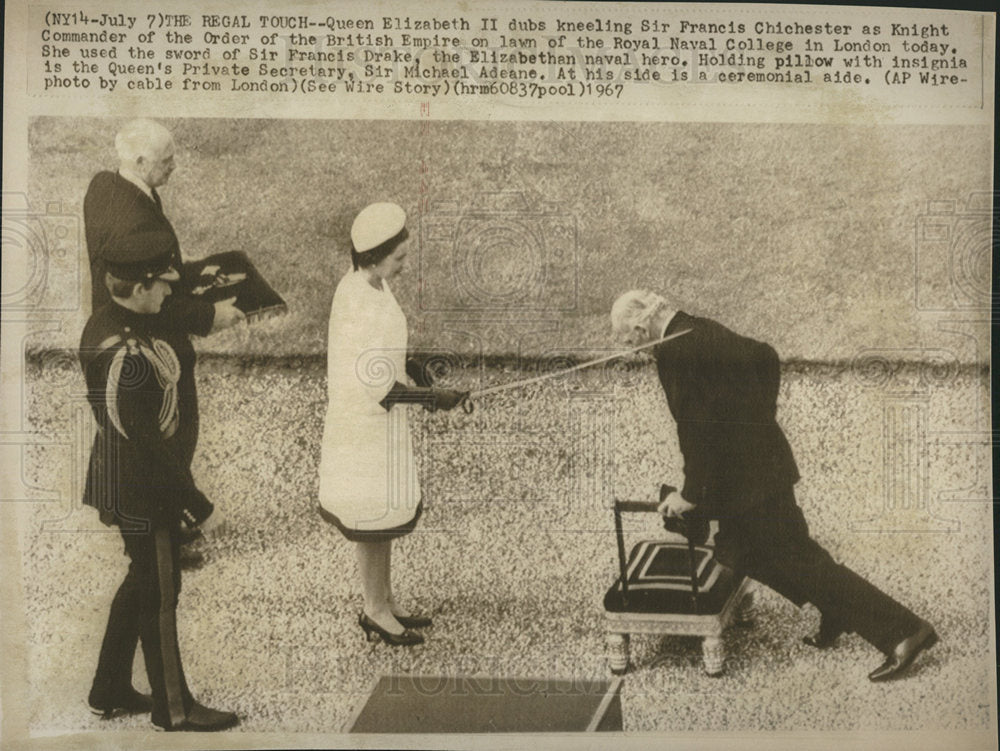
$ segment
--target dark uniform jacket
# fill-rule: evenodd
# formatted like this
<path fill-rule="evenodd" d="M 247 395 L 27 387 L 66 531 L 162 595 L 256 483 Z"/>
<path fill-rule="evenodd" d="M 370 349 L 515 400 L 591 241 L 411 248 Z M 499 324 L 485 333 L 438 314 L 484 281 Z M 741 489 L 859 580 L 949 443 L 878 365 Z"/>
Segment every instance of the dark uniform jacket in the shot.
<path fill-rule="evenodd" d="M 678 312 L 665 330 L 665 336 L 690 328 L 690 333 L 654 348 L 659 376 L 671 412 L 677 424 L 679 445 L 684 461 L 684 497 L 714 519 L 745 512 L 778 491 L 792 487 L 800 477 L 788 442 L 775 418 L 780 380 L 780 362 L 774 349 L 768 344 L 738 335 L 715 321 Z"/>
<path fill-rule="evenodd" d="M 198 410 L 194 373 L 195 353 L 187 334 L 168 328 L 163 314 L 138 314 L 112 302 L 92 314 L 82 334 L 79 354 L 87 385 L 87 393 L 98 427 L 91 452 L 83 502 L 99 510 L 103 523 L 121 525 L 122 529 L 174 524 L 182 518 L 193 524 L 209 516 L 213 506 L 195 486 L 190 469 L 198 432 Z"/>
<path fill-rule="evenodd" d="M 113 238 L 144 232 L 165 232 L 175 238 L 172 265 L 183 277 L 185 272 L 174 229 L 160 207 L 158 196 L 154 201 L 134 184 L 116 172 L 102 171 L 92 179 L 84 199 L 85 232 L 91 269 L 93 312 L 112 301 L 104 280 L 106 270 L 103 252 Z M 165 300 L 161 313 L 179 330 L 203 336 L 210 332 L 214 318 L 214 306 L 210 303 L 195 299 L 186 294 L 175 294 Z M 180 285 L 182 289 L 189 288 L 190 282 L 182 278 Z"/>

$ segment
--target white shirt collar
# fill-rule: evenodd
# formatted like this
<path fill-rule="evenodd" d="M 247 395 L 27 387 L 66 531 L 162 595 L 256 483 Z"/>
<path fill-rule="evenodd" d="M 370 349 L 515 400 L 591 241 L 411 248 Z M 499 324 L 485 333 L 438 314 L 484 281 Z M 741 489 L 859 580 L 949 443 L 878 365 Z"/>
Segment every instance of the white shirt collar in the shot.
<path fill-rule="evenodd" d="M 661 333 L 661 338 L 665 338 L 667 330 L 670 326 L 679 311 L 674 311 L 669 317 L 666 322 Z"/>
<path fill-rule="evenodd" d="M 133 184 L 146 194 L 150 199 L 154 200 L 152 190 L 139 176 L 126 168 L 123 167 L 118 170 L 119 175 Z"/>

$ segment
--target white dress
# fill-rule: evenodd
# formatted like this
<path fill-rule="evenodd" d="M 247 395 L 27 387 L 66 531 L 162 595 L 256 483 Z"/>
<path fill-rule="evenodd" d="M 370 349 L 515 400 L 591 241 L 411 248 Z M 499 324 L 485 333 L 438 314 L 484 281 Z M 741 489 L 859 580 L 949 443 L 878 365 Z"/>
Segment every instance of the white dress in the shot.
<path fill-rule="evenodd" d="M 328 333 L 328 404 L 321 451 L 319 494 L 320 505 L 348 537 L 352 531 L 392 530 L 414 521 L 418 513 L 420 493 L 405 405 L 395 404 L 388 412 L 379 404 L 396 381 L 406 384 L 405 363 L 408 336 L 406 318 L 385 280 L 381 291 L 370 286 L 363 272 L 353 271 L 340 281 L 333 299 Z"/>

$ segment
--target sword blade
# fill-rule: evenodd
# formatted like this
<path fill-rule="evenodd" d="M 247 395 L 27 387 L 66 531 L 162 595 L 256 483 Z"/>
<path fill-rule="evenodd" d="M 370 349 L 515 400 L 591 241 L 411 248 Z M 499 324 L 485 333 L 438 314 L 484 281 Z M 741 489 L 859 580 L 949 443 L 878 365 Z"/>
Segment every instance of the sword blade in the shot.
<path fill-rule="evenodd" d="M 565 375 L 647 349 L 677 338 L 690 332 L 690 329 L 685 329 L 657 340 L 636 347 L 582 363 L 569 368 L 518 381 L 499 385 L 471 392 L 469 398 L 476 398 L 512 389 L 524 387 L 529 385 Z"/>

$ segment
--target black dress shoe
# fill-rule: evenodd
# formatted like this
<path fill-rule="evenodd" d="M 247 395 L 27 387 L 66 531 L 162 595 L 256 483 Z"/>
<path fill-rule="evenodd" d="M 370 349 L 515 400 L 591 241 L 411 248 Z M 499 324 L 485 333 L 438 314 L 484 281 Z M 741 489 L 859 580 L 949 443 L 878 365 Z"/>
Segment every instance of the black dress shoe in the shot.
<path fill-rule="evenodd" d="M 936 644 L 938 640 L 938 636 L 932 626 L 926 622 L 922 622 L 917 631 L 909 637 L 899 643 L 883 664 L 870 673 L 868 677 L 871 681 L 876 682 L 891 680 L 899 677 L 914 661 L 920 653 Z"/>
<path fill-rule="evenodd" d="M 91 712 L 105 719 L 123 715 L 149 713 L 152 709 L 152 697 L 141 693 L 130 687 L 129 689 L 107 699 L 97 700 L 92 699 L 88 701 Z"/>
<path fill-rule="evenodd" d="M 833 646 L 840 635 L 844 633 L 844 629 L 828 618 L 822 616 L 819 629 L 816 634 L 803 636 L 803 642 L 808 645 L 818 649 L 826 649 Z"/>
<path fill-rule="evenodd" d="M 413 629 L 429 627 L 434 623 L 430 617 L 421 615 L 409 615 L 405 616 L 399 615 L 395 615 L 397 620 L 405 629 Z"/>
<path fill-rule="evenodd" d="M 195 702 L 187 713 L 185 720 L 179 724 L 165 729 L 169 731 L 204 732 L 211 732 L 223 730 L 235 726 L 240 720 L 235 713 L 212 709 Z"/>
<path fill-rule="evenodd" d="M 370 642 L 374 638 L 373 634 L 380 636 L 384 642 L 393 646 L 411 646 L 423 643 L 425 641 L 422 635 L 406 627 L 402 633 L 396 634 L 385 630 L 363 612 L 360 612 L 358 620 L 359 624 L 365 634 L 366 640 Z"/>

